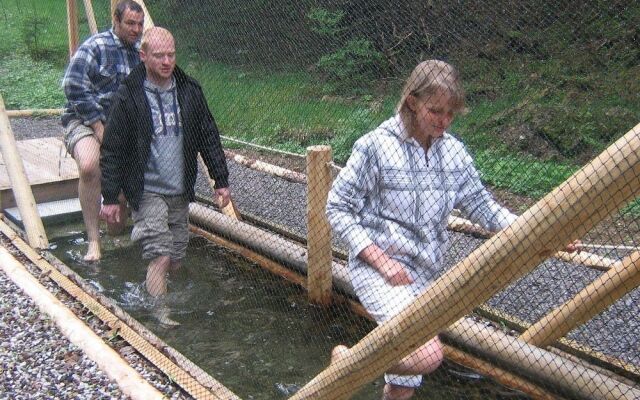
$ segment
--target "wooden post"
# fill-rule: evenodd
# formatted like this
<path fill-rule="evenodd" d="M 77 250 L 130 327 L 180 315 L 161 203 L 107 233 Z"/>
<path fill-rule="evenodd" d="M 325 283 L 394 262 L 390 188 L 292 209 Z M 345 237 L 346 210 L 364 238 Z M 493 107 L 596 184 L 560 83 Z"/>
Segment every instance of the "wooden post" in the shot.
<path fill-rule="evenodd" d="M 400 313 L 376 328 L 346 352 L 345 356 L 325 369 L 294 395 L 292 399 L 326 398 L 347 399 L 363 385 L 377 378 L 400 360 L 512 282 L 530 272 L 542 261 L 578 237 L 582 236 L 603 219 L 617 211 L 640 192 L 640 123 L 591 162 L 538 202 L 508 227 L 491 238 L 439 278 Z"/>
<path fill-rule="evenodd" d="M 75 0 L 67 0 L 66 4 L 67 6 L 68 37 L 69 51 L 69 58 L 72 58 L 76 51 L 79 45 L 78 23 L 77 10 L 76 4 Z"/>
<path fill-rule="evenodd" d="M 308 178 L 307 193 L 307 236 L 308 258 L 307 285 L 310 302 L 328 306 L 331 302 L 332 278 L 331 270 L 332 264 L 331 229 L 325 212 L 328 195 L 332 180 L 330 165 L 332 158 L 331 146 L 312 146 L 307 148 L 307 174 Z"/>
<path fill-rule="evenodd" d="M 112 26 L 114 26 L 115 25 L 115 21 L 114 16 L 117 4 L 118 4 L 119 0 L 111 0 L 110 3 L 110 14 L 112 22 Z"/>
<path fill-rule="evenodd" d="M 91 0 L 83 0 L 84 2 L 84 8 L 91 35 L 98 33 L 97 25 L 93 8 Z"/>
<path fill-rule="evenodd" d="M 640 285 L 640 252 L 635 252 L 618 262 L 608 271 L 595 280 L 571 299 L 528 328 L 520 337 L 521 340 L 540 347 L 546 347 L 565 335 L 574 328 L 588 321 L 596 315 L 603 311 L 620 298 Z"/>
<path fill-rule="evenodd" d="M 16 143 L 5 108 L 4 101 L 0 94 L 0 145 L 4 161 L 10 180 L 15 199 L 25 228 L 29 243 L 32 247 L 45 250 L 48 246 L 48 242 L 43 224 L 36 207 L 36 203 L 21 160 L 17 148 Z"/>

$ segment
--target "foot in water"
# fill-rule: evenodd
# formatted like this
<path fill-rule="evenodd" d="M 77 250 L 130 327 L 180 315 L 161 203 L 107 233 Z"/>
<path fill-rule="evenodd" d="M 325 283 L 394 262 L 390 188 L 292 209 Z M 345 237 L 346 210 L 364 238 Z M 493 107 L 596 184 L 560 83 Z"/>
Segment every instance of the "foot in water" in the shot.
<path fill-rule="evenodd" d="M 89 243 L 88 241 L 88 247 L 86 255 L 83 257 L 83 261 L 88 262 L 92 262 L 99 261 L 101 257 L 100 245 L 99 242 L 94 242 L 90 241 Z"/>
<path fill-rule="evenodd" d="M 160 306 L 153 311 L 153 315 L 156 320 L 163 326 L 169 328 L 177 327 L 181 325 L 180 323 L 170 318 L 170 309 L 165 306 Z"/>

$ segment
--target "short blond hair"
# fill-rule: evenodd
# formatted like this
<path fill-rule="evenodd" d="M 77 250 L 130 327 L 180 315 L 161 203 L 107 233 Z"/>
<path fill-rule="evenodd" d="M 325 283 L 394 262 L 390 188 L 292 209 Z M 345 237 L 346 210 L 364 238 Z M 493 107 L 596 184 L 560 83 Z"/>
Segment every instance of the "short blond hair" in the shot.
<path fill-rule="evenodd" d="M 173 36 L 170 31 L 164 28 L 160 27 L 153 27 L 144 31 L 142 35 L 141 42 L 141 50 L 145 52 L 147 51 L 149 46 L 149 42 L 155 37 L 164 36 L 171 39 L 175 41 Z"/>
<path fill-rule="evenodd" d="M 404 125 L 409 131 L 410 136 L 414 134 L 415 120 L 415 112 L 408 106 L 408 98 L 412 96 L 418 99 L 423 100 L 427 99 L 440 93 L 449 97 L 449 103 L 455 113 L 459 113 L 463 111 L 465 106 L 464 99 L 464 91 L 458 71 L 452 65 L 440 60 L 426 60 L 418 64 L 411 73 L 403 89 L 401 97 L 396 110 L 400 116 Z"/>

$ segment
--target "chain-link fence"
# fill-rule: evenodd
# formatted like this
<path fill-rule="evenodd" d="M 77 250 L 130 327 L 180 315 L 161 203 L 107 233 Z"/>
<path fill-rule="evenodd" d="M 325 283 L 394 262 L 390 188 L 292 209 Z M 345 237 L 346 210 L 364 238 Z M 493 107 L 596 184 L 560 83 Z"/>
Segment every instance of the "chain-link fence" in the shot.
<path fill-rule="evenodd" d="M 79 264 L 123 256 L 97 228 L 99 215 L 140 244 L 143 262 L 136 251 L 140 302 L 148 302 L 155 332 L 242 398 L 616 398 L 640 398 L 638 227 L 638 177 L 640 50 L 640 5 L 630 2 L 402 1 L 146 1 L 145 33 L 142 37 L 141 65 L 131 45 L 142 32 L 141 8 L 123 5 L 111 34 L 90 50 L 85 42 L 67 68 L 63 85 L 68 102 L 63 115 L 64 144 L 77 163 L 87 242 Z M 109 2 L 85 2 L 69 8 L 71 37 L 108 27 Z M 34 15 L 17 5 L 32 58 L 42 33 L 28 23 L 44 19 L 46 5 L 33 4 Z M 92 116 L 86 98 L 93 96 L 103 117 Z"/>

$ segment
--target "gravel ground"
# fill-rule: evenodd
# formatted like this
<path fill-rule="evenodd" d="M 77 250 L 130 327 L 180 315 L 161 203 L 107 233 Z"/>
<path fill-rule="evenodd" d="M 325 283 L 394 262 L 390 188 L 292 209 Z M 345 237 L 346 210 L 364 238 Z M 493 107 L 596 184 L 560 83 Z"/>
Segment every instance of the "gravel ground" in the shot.
<path fill-rule="evenodd" d="M 35 303 L 18 288 L 4 273 L 0 271 L 0 399 L 127 399 L 116 383 L 110 380 L 94 361 L 88 358 L 82 350 L 70 342 L 59 330 L 53 321 L 39 311 Z M 55 282 L 45 278 L 39 281 L 109 344 L 149 383 L 171 400 L 191 398 L 152 364 L 142 357 L 122 339 L 111 337 L 109 328 L 82 307 L 82 305 L 59 288 Z M 35 276 L 39 276 L 38 269 L 21 256 L 16 256 Z M 13 247 L 3 238 L 1 245 L 9 249 Z"/>
<path fill-rule="evenodd" d="M 33 304 L 0 273 L 0 373 L 0 398 L 119 398 L 124 397 L 95 365 L 58 333 L 51 323 L 33 308 Z M 489 305 L 528 322 L 533 322 L 571 297 L 598 276 L 600 272 L 551 259 L 491 299 Z M 305 235 L 306 187 L 231 163 L 229 163 L 234 202 L 240 210 L 277 223 L 301 235 Z M 570 337 L 603 353 L 640 367 L 640 290 L 636 289 L 616 303 L 612 307 L 583 326 L 571 332 Z M 12 127 L 17 140 L 48 136 L 60 136 L 62 131 L 57 118 L 12 119 Z M 133 365 L 158 388 L 169 396 L 180 398 L 183 394 L 149 364 L 137 357 Z M 452 250 L 447 257 L 447 265 L 451 265 L 481 244 L 481 240 L 466 235 L 451 233 Z M 198 191 L 203 194 L 210 193 L 206 181 L 200 176 L 197 183 Z M 49 285 L 52 292 L 58 291 L 55 285 Z"/>

